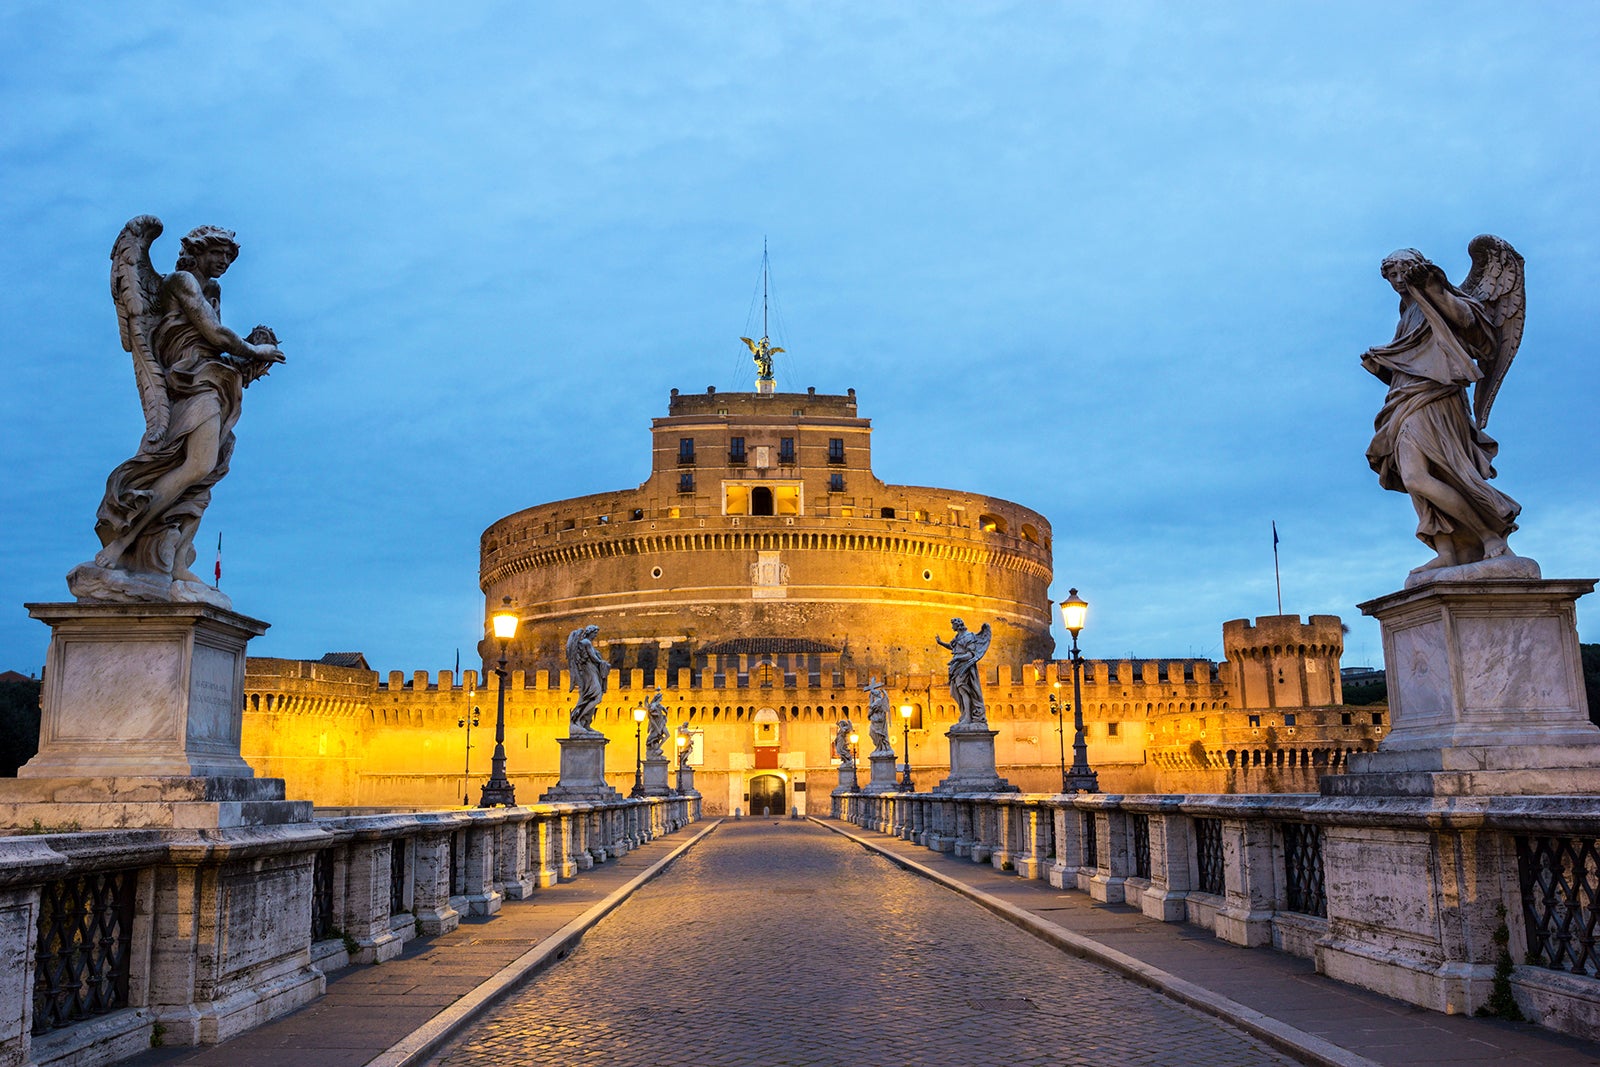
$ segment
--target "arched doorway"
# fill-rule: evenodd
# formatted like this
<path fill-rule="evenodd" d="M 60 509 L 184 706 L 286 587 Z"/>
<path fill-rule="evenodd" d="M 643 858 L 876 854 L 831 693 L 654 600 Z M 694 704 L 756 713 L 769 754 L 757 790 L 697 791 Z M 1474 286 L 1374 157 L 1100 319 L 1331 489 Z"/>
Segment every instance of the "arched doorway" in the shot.
<path fill-rule="evenodd" d="M 787 811 L 786 800 L 786 782 L 779 774 L 761 774 L 749 780 L 749 808 L 751 816 L 782 815 Z"/>
<path fill-rule="evenodd" d="M 771 487 L 759 486 L 752 489 L 751 496 L 751 514 L 758 516 L 772 516 L 774 512 L 774 497 Z"/>

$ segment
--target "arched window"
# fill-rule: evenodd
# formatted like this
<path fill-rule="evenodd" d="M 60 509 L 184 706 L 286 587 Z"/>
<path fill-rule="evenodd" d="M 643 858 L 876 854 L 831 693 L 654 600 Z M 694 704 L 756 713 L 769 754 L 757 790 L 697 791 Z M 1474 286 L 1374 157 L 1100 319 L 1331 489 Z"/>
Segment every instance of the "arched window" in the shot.
<path fill-rule="evenodd" d="M 751 514 L 757 516 L 772 516 L 774 512 L 773 494 L 770 487 L 760 486 L 752 488 L 750 502 Z"/>

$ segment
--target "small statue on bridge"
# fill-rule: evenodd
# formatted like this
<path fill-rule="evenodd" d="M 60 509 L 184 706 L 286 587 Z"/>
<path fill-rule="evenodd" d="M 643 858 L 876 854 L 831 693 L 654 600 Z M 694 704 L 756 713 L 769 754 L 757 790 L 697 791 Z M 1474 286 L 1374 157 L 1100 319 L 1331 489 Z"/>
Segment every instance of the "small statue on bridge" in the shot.
<path fill-rule="evenodd" d="M 986 710 L 981 685 L 979 662 L 986 653 L 992 638 L 991 626 L 986 622 L 977 633 L 969 631 L 961 618 L 955 618 L 950 621 L 955 633 L 948 643 L 936 635 L 938 644 L 952 652 L 948 665 L 948 679 L 951 695 L 959 710 L 958 726 L 975 726 L 987 728 Z"/>
<path fill-rule="evenodd" d="M 690 766 L 690 758 L 694 748 L 694 733 L 680 727 L 680 736 L 683 740 L 683 744 L 678 748 L 677 757 L 677 765 L 680 772 Z"/>
<path fill-rule="evenodd" d="M 874 746 L 873 756 L 895 756 L 888 730 L 889 702 L 885 688 L 874 675 L 865 688 L 869 695 L 868 714 L 869 736 Z"/>
<path fill-rule="evenodd" d="M 667 718 L 667 710 L 664 706 L 661 690 L 657 690 L 653 697 L 647 703 L 648 725 L 645 743 L 645 759 L 650 760 L 665 760 L 663 749 L 668 735 Z"/>
<path fill-rule="evenodd" d="M 579 696 L 569 715 L 570 724 L 569 737 L 600 737 L 604 735 L 590 726 L 605 692 L 610 665 L 594 646 L 594 639 L 598 632 L 598 626 L 589 625 L 571 631 L 566 641 L 566 652 L 571 674 L 570 689 L 578 690 Z"/>
<path fill-rule="evenodd" d="M 850 736 L 854 728 L 851 721 L 847 718 L 839 720 L 833 745 L 835 755 L 841 762 L 841 768 L 854 766 L 854 754 L 850 740 Z"/>

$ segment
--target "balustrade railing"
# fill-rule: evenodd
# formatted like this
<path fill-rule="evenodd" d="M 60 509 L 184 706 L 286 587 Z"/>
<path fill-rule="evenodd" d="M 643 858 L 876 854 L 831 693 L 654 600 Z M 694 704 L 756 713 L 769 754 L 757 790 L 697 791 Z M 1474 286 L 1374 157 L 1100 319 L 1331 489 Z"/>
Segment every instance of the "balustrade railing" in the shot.
<path fill-rule="evenodd" d="M 1516 835 L 1515 843 L 1529 963 L 1549 969 L 1591 976 L 1600 975 L 1600 956 L 1596 953 L 1597 928 L 1600 924 L 1600 840 L 1590 837 L 1543 835 Z"/>
<path fill-rule="evenodd" d="M 1323 918 L 1327 918 L 1327 910 L 1323 853 L 1323 827 L 1308 824 L 1282 823 L 1281 828 L 1285 869 L 1286 911 Z"/>
<path fill-rule="evenodd" d="M 353 961 L 380 963 L 399 955 L 408 939 L 455 929 L 463 912 L 492 915 L 506 899 L 520 899 L 698 819 L 698 795 L 500 809 L 340 816 L 273 828 L 221 830 L 215 838 L 175 831 L 97 831 L 0 838 L 0 913 L 36 917 L 25 925 L 0 923 L 0 989 L 31 990 L 31 1003 L 19 1004 L 19 1029 L 0 1035 L 0 1063 L 59 1062 L 102 1064 L 150 1042 L 159 1012 L 165 1044 L 211 1043 L 261 1021 L 248 1005 L 258 988 L 269 988 L 275 1005 L 304 1003 L 321 992 L 324 970 Z M 192 969 L 159 962 L 175 958 L 193 959 Z"/>
<path fill-rule="evenodd" d="M 1196 846 L 1197 891 L 1220 896 L 1225 892 L 1225 866 L 1222 819 L 1199 817 L 1193 820 Z"/>
<path fill-rule="evenodd" d="M 1129 816 L 1132 854 L 1132 873 L 1134 877 L 1148 880 L 1151 876 L 1150 828 L 1149 815 L 1141 813 L 1136 813 Z"/>
<path fill-rule="evenodd" d="M 38 1035 L 125 1007 L 129 1000 L 130 955 L 138 870 L 115 870 L 92 872 L 51 882 L 41 887 L 34 958 L 32 1034 Z"/>

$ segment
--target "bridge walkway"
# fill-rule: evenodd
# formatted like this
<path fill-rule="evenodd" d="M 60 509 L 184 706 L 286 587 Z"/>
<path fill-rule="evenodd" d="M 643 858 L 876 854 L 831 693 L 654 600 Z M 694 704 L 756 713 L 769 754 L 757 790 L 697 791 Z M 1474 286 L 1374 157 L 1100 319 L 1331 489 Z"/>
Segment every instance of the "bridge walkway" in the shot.
<path fill-rule="evenodd" d="M 1236 948 L 1188 925 L 1158 923 L 1134 912 L 839 823 L 754 819 L 723 823 L 651 882 L 649 872 L 710 827 L 694 826 L 521 902 L 509 902 L 493 920 L 470 919 L 450 935 L 413 942 L 399 960 L 335 972 L 319 1002 L 216 1047 L 154 1049 L 125 1063 L 140 1067 L 174 1064 L 238 1067 L 522 1063 L 927 1063 L 1249 1063 L 1598 1065 L 1600 1047 L 1525 1025 L 1438 1015 L 1321 978 L 1307 962 L 1280 953 Z M 1072 940 L 1065 953 L 928 881 L 937 877 L 991 909 L 1029 915 L 1047 937 Z M 540 966 L 534 944 L 555 960 L 593 925 L 569 959 L 520 985 L 521 975 Z M 1075 952 L 1188 1001 L 1181 1005 L 1075 957 Z M 895 870 L 844 835 L 925 871 L 923 879 Z M 1219 1013 L 1246 1021 L 1254 1037 L 1206 1016 Z"/>

